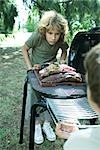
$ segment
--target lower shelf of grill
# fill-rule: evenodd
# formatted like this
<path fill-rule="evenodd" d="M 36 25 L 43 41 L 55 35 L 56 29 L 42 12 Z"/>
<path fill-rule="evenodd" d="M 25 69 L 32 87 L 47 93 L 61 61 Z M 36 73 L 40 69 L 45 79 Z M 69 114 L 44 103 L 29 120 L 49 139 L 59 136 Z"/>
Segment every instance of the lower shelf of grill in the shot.
<path fill-rule="evenodd" d="M 57 122 L 61 122 L 65 123 L 69 122 L 73 122 L 79 126 L 80 128 L 91 127 L 89 126 L 93 127 L 97 126 L 98 124 L 96 125 L 95 122 L 97 118 L 98 120 L 98 114 L 92 109 L 88 103 L 87 98 L 85 97 L 80 97 L 82 98 L 72 99 L 58 99 L 46 98 L 47 105 L 49 112 L 51 115 L 55 123 Z"/>

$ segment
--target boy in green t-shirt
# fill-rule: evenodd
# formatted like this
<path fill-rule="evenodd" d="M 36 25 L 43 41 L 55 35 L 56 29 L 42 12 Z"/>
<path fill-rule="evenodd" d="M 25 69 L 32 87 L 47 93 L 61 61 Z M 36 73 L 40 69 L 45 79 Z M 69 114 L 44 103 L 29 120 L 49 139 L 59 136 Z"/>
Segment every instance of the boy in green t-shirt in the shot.
<path fill-rule="evenodd" d="M 41 65 L 47 62 L 55 62 L 58 51 L 60 48 L 62 51 L 62 53 L 60 58 L 60 62 L 63 63 L 66 61 L 66 60 L 68 45 L 64 40 L 65 36 L 68 31 L 68 27 L 66 19 L 60 14 L 55 11 L 49 11 L 45 12 L 40 21 L 37 29 L 25 43 L 22 49 L 24 59 L 26 63 L 27 67 L 28 70 L 36 68 L 36 69 L 40 67 L 40 65 Z M 40 99 L 40 93 L 39 93 L 35 91 L 28 85 L 28 95 L 26 109 L 26 115 L 30 113 L 30 111 L 31 105 Z M 43 125 L 43 130 L 46 135 L 48 140 L 53 141 L 56 139 L 56 136 L 52 129 L 50 125 L 49 117 L 48 116 L 46 112 L 45 117 L 45 121 Z M 34 138 L 35 143 L 40 144 L 43 142 L 43 138 L 42 131 L 40 123 L 40 119 L 37 117 L 36 121 L 35 130 L 35 140 Z M 31 55 L 29 55 L 29 51 L 31 50 Z"/>

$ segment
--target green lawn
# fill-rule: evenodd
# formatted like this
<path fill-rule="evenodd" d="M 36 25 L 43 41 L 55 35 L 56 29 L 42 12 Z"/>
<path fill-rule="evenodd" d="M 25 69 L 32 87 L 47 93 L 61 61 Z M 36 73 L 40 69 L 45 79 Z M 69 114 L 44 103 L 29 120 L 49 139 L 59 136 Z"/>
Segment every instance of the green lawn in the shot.
<path fill-rule="evenodd" d="M 25 121 L 24 136 L 24 141 L 20 146 L 19 141 L 20 123 L 21 115 L 23 90 L 23 86 L 26 73 L 26 69 L 24 63 L 22 55 L 21 50 L 20 48 L 14 48 L 0 48 L 0 150 L 28 150 L 29 134 L 29 129 L 28 122 Z M 35 149 L 38 150 L 62 150 L 63 140 L 56 138 L 58 139 L 54 142 L 53 143 L 48 141 L 45 139 L 44 143 L 41 145 L 35 145 Z"/>

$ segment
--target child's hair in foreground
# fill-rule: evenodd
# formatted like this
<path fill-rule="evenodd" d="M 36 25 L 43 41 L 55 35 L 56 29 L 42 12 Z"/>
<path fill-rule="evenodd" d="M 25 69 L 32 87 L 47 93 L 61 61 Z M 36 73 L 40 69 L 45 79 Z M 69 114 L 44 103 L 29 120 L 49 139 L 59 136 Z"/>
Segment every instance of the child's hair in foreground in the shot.
<path fill-rule="evenodd" d="M 51 10 L 52 11 L 46 11 L 43 15 L 39 23 L 38 31 L 42 34 L 42 36 L 46 37 L 45 36 L 46 31 L 49 31 L 49 29 L 57 29 L 61 34 L 59 41 L 63 41 L 65 36 L 68 32 L 68 24 L 66 19 L 60 14 L 55 11 Z"/>
<path fill-rule="evenodd" d="M 92 48 L 88 53 L 88 54 L 85 59 L 84 63 L 87 74 L 89 89 L 90 87 L 91 95 L 92 97 L 94 102 L 100 107 L 100 42 L 99 44 Z"/>

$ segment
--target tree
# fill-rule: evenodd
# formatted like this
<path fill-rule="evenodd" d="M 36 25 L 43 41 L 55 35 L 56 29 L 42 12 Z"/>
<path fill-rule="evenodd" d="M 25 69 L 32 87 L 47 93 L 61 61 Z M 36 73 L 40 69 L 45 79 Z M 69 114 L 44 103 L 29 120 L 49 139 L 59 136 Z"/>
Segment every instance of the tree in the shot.
<path fill-rule="evenodd" d="M 1 26 L 0 27 L 0 32 L 3 33 L 11 33 L 12 32 L 15 21 L 14 17 L 16 17 L 18 15 L 16 7 L 14 4 L 14 1 L 12 0 L 1 0 L 0 3 L 0 19 L 1 17 L 0 22 Z"/>
<path fill-rule="evenodd" d="M 36 8 L 38 10 L 40 18 L 42 13 L 42 12 L 48 10 L 54 9 L 58 12 L 65 16 L 65 17 L 68 21 L 69 29 L 71 37 L 77 32 L 80 30 L 88 30 L 93 27 L 98 26 L 100 25 L 100 0 L 30 0 L 32 3 L 30 8 L 33 12 Z M 27 2 L 27 0 L 24 0 L 24 2 Z"/>

